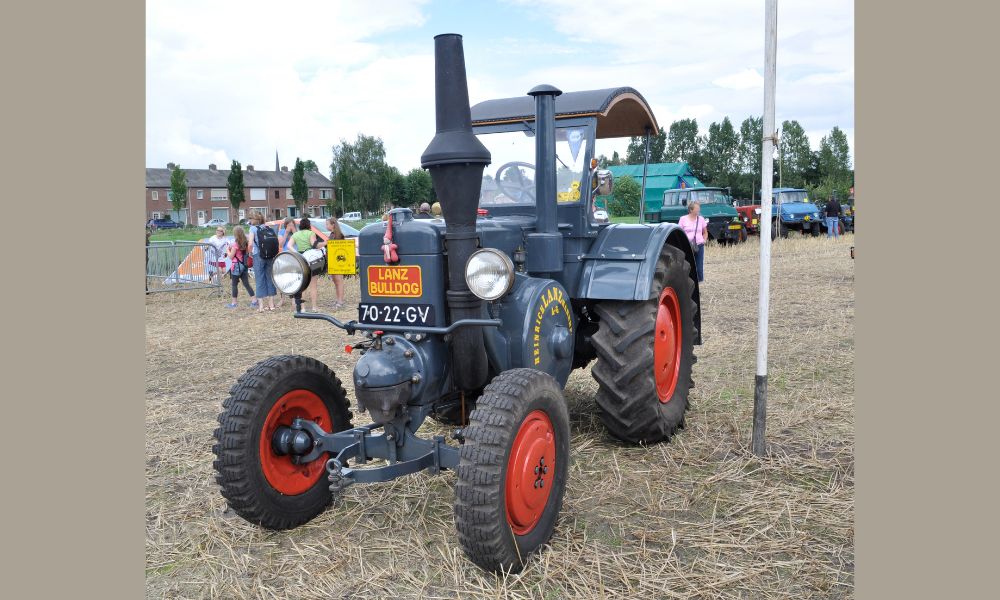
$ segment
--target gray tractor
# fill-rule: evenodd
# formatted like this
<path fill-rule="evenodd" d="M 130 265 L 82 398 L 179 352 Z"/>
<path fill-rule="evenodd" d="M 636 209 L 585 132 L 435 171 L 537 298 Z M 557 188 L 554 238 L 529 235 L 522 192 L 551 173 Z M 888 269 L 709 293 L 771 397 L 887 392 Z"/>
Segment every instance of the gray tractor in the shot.
<path fill-rule="evenodd" d="M 360 354 L 352 375 L 357 411 L 367 411 L 372 423 L 354 427 L 347 394 L 339 377 L 315 358 L 287 355 L 268 358 L 241 375 L 222 406 L 214 449 L 217 480 L 231 508 L 245 519 L 269 529 L 291 529 L 319 515 L 348 485 L 386 481 L 415 472 L 453 470 L 456 476 L 454 512 L 459 542 L 472 561 L 486 570 L 520 571 L 531 554 L 551 537 L 562 502 L 570 461 L 568 413 L 562 390 L 571 371 L 593 363 L 597 410 L 610 435 L 629 444 L 667 442 L 683 424 L 692 382 L 693 346 L 700 343 L 699 293 L 691 244 L 676 224 L 614 225 L 594 218 L 594 199 L 612 191 L 612 177 L 594 161 L 596 139 L 643 135 L 658 128 L 651 110 L 641 94 L 628 87 L 567 93 L 543 84 L 521 97 L 493 100 L 469 106 L 462 37 L 447 33 L 436 37 L 436 134 L 422 156 L 422 167 L 429 169 L 444 218 L 416 219 L 408 208 L 394 208 L 384 222 L 365 226 L 359 237 L 360 302 L 357 319 L 343 322 L 331 315 L 303 312 L 300 293 L 326 268 L 320 251 L 278 254 L 272 267 L 277 288 L 296 299 L 296 318 L 324 320 L 362 339 L 345 349 Z M 419 437 L 416 432 L 428 417 L 455 427 L 450 436 Z"/>

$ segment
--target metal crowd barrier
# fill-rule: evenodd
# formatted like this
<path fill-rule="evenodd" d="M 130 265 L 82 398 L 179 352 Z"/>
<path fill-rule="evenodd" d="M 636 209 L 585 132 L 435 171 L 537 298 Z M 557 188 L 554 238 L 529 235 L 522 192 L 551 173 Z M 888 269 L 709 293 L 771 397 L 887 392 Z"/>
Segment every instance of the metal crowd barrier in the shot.
<path fill-rule="evenodd" d="M 153 242 L 146 246 L 146 293 L 153 293 L 185 290 L 222 288 L 222 279 L 226 272 L 225 257 L 219 255 L 215 247 L 206 243 L 177 241 Z"/>

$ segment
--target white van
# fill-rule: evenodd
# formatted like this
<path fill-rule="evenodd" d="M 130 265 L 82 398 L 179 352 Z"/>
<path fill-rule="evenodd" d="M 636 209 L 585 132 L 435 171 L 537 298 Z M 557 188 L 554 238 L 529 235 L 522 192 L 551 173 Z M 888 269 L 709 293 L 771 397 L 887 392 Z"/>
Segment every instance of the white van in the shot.
<path fill-rule="evenodd" d="M 362 221 L 361 212 L 348 212 L 343 215 L 340 219 L 340 221 L 351 222 Z"/>

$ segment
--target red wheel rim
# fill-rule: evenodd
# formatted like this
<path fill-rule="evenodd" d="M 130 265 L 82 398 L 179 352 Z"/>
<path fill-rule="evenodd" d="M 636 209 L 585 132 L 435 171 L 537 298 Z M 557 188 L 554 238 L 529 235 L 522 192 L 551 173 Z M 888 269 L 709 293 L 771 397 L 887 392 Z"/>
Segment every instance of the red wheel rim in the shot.
<path fill-rule="evenodd" d="M 535 527 L 543 514 L 552 489 L 556 471 L 556 452 L 554 428 L 547 414 L 541 410 L 534 410 L 524 419 L 513 442 L 507 467 L 505 497 L 507 520 L 513 532 L 518 535 L 526 535 Z"/>
<path fill-rule="evenodd" d="M 657 395 L 661 403 L 666 403 L 670 401 L 674 393 L 678 377 L 681 357 L 682 333 L 679 302 L 676 294 L 672 288 L 666 286 L 660 296 L 654 330 L 654 371 Z"/>
<path fill-rule="evenodd" d="M 308 491 L 320 478 L 324 474 L 325 454 L 308 464 L 294 464 L 288 455 L 282 456 L 275 453 L 272 447 L 272 438 L 279 426 L 290 426 L 295 417 L 310 420 L 327 430 L 332 430 L 331 418 L 323 401 L 313 392 L 303 389 L 297 389 L 287 393 L 275 402 L 267 416 L 260 436 L 259 454 L 262 471 L 269 484 L 277 491 L 286 495 L 297 495 Z"/>

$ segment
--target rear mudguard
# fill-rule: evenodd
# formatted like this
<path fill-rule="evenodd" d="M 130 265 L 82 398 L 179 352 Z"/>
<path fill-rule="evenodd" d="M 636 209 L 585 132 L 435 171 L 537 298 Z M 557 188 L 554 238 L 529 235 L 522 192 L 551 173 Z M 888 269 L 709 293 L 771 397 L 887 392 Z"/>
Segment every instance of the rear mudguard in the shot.
<path fill-rule="evenodd" d="M 700 294 L 693 248 L 681 228 L 673 223 L 652 224 L 612 224 L 603 229 L 589 251 L 581 257 L 583 265 L 579 282 L 574 297 L 592 300 L 627 300 L 644 301 L 650 298 L 652 281 L 655 273 L 655 266 L 664 245 L 671 245 L 683 251 L 690 267 L 690 276 L 695 284 L 693 298 L 696 304 L 695 324 L 698 332 L 695 344 L 701 344 L 701 327 Z"/>

